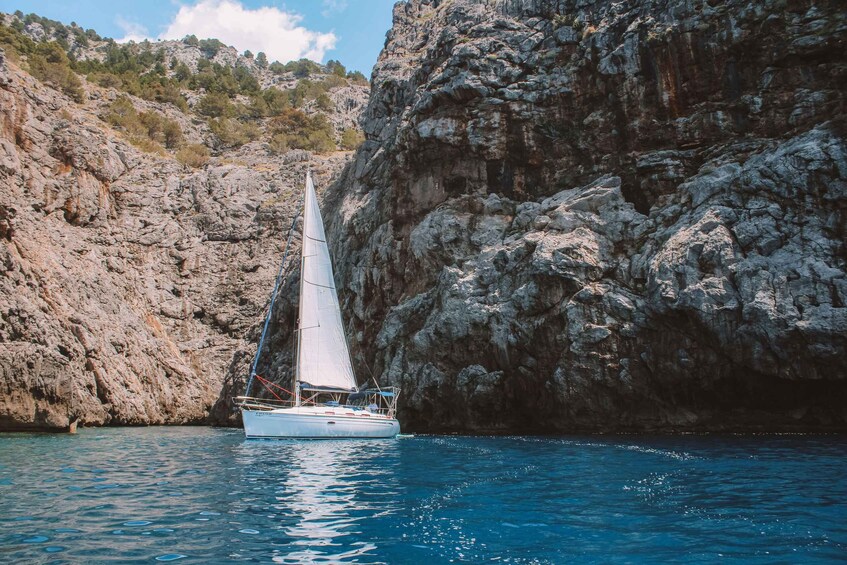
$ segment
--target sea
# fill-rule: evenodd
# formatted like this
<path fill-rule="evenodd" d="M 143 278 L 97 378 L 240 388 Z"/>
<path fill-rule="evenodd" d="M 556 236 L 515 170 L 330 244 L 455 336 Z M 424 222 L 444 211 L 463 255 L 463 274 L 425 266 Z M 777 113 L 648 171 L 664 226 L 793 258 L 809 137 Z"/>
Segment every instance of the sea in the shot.
<path fill-rule="evenodd" d="M 822 563 L 847 561 L 847 436 L 786 435 L 723 435 L 512 437 L 418 436 L 387 440 L 247 441 L 240 430 L 201 427 L 87 428 L 74 435 L 0 434 L 0 563 L 178 562 L 183 563 L 666 563 Z"/>

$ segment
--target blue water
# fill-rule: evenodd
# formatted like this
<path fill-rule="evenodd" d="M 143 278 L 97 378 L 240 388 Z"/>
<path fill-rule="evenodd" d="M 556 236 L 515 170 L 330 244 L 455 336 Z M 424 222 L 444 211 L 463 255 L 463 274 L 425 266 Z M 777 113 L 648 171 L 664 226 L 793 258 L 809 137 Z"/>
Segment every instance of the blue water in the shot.
<path fill-rule="evenodd" d="M 118 561 L 200 563 L 234 561 L 275 562 L 441 563 L 688 562 L 711 563 L 722 558 L 754 563 L 839 561 L 847 559 L 847 438 L 834 436 L 514 437 L 424 437 L 371 441 L 245 441 L 239 430 L 199 428 L 85 429 L 75 436 L 24 434 L 0 435 L 0 562 L 72 563 Z"/>

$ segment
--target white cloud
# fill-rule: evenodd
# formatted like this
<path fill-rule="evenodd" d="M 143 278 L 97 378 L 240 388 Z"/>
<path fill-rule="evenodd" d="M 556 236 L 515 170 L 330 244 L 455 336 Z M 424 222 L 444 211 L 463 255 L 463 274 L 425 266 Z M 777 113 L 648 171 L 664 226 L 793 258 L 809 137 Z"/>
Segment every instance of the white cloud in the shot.
<path fill-rule="evenodd" d="M 141 24 L 127 20 L 121 16 L 117 16 L 115 20 L 116 25 L 124 31 L 124 37 L 115 41 L 121 43 L 131 41 L 141 42 L 148 37 L 148 30 Z"/>
<path fill-rule="evenodd" d="M 322 4 L 324 8 L 322 11 L 322 15 L 325 17 L 329 17 L 335 14 L 339 14 L 345 11 L 347 7 L 347 0 L 323 0 Z"/>
<path fill-rule="evenodd" d="M 242 51 L 248 49 L 255 53 L 263 51 L 271 61 L 276 60 L 283 62 L 303 58 L 322 61 L 325 53 L 334 48 L 337 37 L 332 33 L 324 33 L 313 31 L 299 25 L 302 16 L 273 7 L 247 8 L 238 0 L 201 0 L 192 5 L 183 5 L 165 31 L 159 35 L 159 39 L 179 39 L 192 34 L 200 39 L 215 38 Z"/>

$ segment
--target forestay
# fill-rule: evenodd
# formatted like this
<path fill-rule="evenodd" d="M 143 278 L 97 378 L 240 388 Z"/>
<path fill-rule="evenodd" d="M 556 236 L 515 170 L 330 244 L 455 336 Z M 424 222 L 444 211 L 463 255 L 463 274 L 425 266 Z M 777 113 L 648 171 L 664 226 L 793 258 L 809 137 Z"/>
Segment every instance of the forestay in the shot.
<path fill-rule="evenodd" d="M 305 385 L 350 390 L 356 390 L 356 382 L 345 337 L 330 256 L 318 202 L 310 174 L 306 181 L 301 276 L 299 362 L 299 381 Z"/>

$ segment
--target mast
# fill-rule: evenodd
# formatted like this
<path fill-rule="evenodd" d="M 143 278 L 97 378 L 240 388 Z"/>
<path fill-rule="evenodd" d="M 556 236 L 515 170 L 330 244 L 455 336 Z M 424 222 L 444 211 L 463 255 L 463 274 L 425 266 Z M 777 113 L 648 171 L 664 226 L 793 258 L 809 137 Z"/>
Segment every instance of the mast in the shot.
<path fill-rule="evenodd" d="M 295 407 L 301 406 L 300 375 L 300 363 L 302 336 L 302 329 L 303 317 L 302 313 L 303 307 L 303 289 L 305 258 L 305 250 L 304 241 L 301 241 L 301 259 L 299 283 L 298 305 L 297 338 L 297 342 L 294 385 L 295 399 Z M 306 223 L 308 216 L 307 208 L 309 205 L 309 200 L 306 194 L 307 188 L 304 188 L 303 236 L 300 239 L 305 240 L 306 227 Z M 311 176 L 310 169 L 307 169 L 307 173 L 305 187 L 307 187 Z"/>

